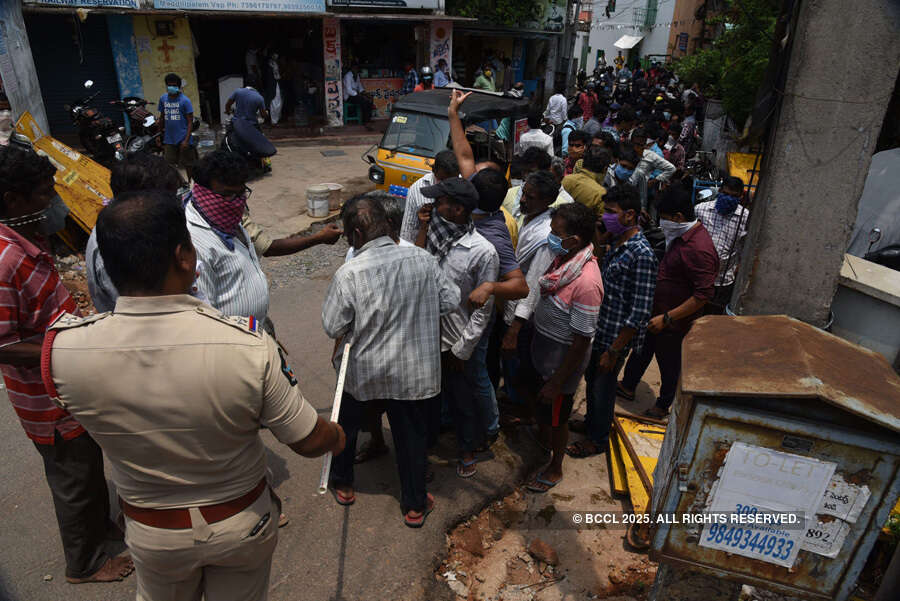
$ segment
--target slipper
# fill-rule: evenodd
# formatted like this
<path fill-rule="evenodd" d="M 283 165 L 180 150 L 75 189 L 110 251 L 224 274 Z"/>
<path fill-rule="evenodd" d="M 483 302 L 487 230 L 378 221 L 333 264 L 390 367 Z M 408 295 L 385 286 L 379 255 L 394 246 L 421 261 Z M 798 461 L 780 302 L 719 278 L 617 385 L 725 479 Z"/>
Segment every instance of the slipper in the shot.
<path fill-rule="evenodd" d="M 626 400 L 631 401 L 635 399 L 635 391 L 629 391 L 623 386 L 621 382 L 618 382 L 616 388 L 616 395 Z"/>
<path fill-rule="evenodd" d="M 579 420 L 571 419 L 568 424 L 570 432 L 581 434 L 587 434 L 587 426 L 585 420 Z"/>
<path fill-rule="evenodd" d="M 468 468 L 473 467 L 477 465 L 478 461 L 477 459 L 472 459 L 474 460 L 468 462 L 461 460 L 458 461 L 456 471 L 458 477 L 463 478 L 469 478 L 473 476 L 477 473 L 477 467 L 470 472 L 464 471 Z"/>
<path fill-rule="evenodd" d="M 427 492 L 426 499 L 426 508 L 419 517 L 411 517 L 408 511 L 404 516 L 404 523 L 411 528 L 420 528 L 424 525 L 425 519 L 434 509 L 435 503 L 433 495 Z"/>
<path fill-rule="evenodd" d="M 585 458 L 600 454 L 601 452 L 596 445 L 587 441 L 579 441 L 569 445 L 566 449 L 566 453 L 573 458 Z M 593 452 L 589 450 L 588 444 L 592 444 L 594 448 Z"/>
<path fill-rule="evenodd" d="M 283 513 L 281 513 L 279 517 L 278 528 L 282 528 L 286 526 L 290 523 L 290 518 L 289 518 Z"/>
<path fill-rule="evenodd" d="M 354 459 L 354 464 L 360 464 L 371 460 L 386 454 L 390 451 L 387 446 L 374 447 L 371 445 L 366 445 L 357 453 Z"/>
<path fill-rule="evenodd" d="M 347 497 L 336 488 L 332 488 L 332 493 L 336 500 L 339 505 L 345 506 L 349 506 L 355 503 L 356 498 L 354 493 Z"/>
<path fill-rule="evenodd" d="M 557 482 L 552 482 L 543 478 L 543 472 L 540 472 L 526 487 L 529 491 L 537 493 L 545 493 L 554 487 L 562 481 L 562 477 Z M 537 486 L 539 485 L 543 485 L 545 487 Z"/>

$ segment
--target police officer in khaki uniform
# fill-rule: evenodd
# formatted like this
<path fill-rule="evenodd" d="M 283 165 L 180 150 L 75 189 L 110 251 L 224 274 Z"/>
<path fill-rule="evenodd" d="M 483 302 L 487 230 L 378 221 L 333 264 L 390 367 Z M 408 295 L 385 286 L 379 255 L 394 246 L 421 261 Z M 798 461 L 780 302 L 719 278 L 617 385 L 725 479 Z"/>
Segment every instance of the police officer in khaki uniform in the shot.
<path fill-rule="evenodd" d="M 309 457 L 342 450 L 346 439 L 339 425 L 323 420 L 303 397 L 292 373 L 271 338 L 250 318 L 228 317 L 188 295 L 195 273 L 196 255 L 187 229 L 184 212 L 173 194 L 160 191 L 140 191 L 119 198 L 99 215 L 97 230 L 100 252 L 113 283 L 121 293 L 114 312 L 83 318 L 65 315 L 49 329 L 43 352 L 44 378 L 52 399 L 71 412 L 99 443 L 110 462 L 126 524 L 126 539 L 136 566 L 139 601 L 260 600 L 267 597 L 271 559 L 277 540 L 278 502 L 267 485 L 265 448 L 258 432 L 263 425 L 298 454 Z"/>

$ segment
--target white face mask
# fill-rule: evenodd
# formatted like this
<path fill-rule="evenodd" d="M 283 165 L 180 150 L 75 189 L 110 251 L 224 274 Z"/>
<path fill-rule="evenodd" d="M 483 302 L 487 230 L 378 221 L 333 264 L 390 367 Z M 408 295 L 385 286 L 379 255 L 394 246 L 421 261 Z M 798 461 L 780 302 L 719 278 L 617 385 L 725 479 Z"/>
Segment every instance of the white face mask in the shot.
<path fill-rule="evenodd" d="M 676 238 L 680 237 L 693 227 L 697 222 L 697 220 L 681 223 L 669 220 L 661 219 L 659 224 L 666 240 L 666 247 L 667 249 Z"/>

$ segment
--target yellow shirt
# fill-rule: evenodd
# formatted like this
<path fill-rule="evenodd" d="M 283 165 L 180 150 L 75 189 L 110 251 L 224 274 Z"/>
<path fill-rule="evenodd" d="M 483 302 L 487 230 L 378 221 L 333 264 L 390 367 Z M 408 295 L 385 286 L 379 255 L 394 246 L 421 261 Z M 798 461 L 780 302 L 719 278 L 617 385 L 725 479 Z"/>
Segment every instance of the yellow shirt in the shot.
<path fill-rule="evenodd" d="M 565 190 L 573 197 L 575 201 L 585 205 L 592 209 L 598 216 L 604 211 L 604 205 L 603 198 L 606 193 L 606 189 L 599 183 L 603 179 L 596 174 L 582 167 L 579 171 L 563 178 L 562 185 Z"/>

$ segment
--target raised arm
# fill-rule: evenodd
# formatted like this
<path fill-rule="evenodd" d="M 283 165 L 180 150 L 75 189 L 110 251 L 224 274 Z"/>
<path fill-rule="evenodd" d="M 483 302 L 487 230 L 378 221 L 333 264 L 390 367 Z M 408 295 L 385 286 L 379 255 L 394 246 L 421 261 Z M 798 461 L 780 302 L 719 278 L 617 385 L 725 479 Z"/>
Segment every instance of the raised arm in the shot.
<path fill-rule="evenodd" d="M 470 178 L 475 172 L 475 164 L 474 155 L 471 146 L 467 140 L 462 122 L 458 112 L 459 107 L 472 92 L 463 93 L 462 91 L 454 89 L 452 92 L 450 103 L 448 107 L 448 118 L 450 125 L 451 138 L 453 150 L 459 165 L 460 175 L 464 178 Z"/>

